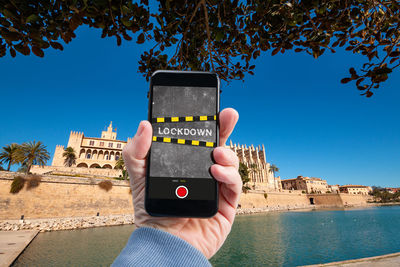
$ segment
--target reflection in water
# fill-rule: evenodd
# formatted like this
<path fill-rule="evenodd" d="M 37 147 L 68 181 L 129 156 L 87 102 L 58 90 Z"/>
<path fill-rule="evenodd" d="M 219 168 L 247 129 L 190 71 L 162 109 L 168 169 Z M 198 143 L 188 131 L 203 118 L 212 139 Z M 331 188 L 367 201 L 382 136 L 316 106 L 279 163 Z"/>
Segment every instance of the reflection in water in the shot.
<path fill-rule="evenodd" d="M 358 210 L 338 210 L 274 213 L 243 216 L 237 216 L 230 235 L 221 249 L 211 260 L 212 266 L 291 266 L 321 263 L 381 255 L 400 251 L 400 232 L 397 228 L 400 224 L 400 206 L 395 207 L 383 207 Z M 109 266 L 125 245 L 134 227 L 130 226 L 117 226 L 68 231 L 63 231 L 44 233 L 40 233 L 26 250 L 18 259 L 14 266 Z"/>
<path fill-rule="evenodd" d="M 211 260 L 213 266 L 241 265 L 252 266 L 250 265 L 256 266 L 262 263 L 263 265 L 278 266 L 283 264 L 284 260 L 285 247 L 281 240 L 281 236 L 283 231 L 281 225 L 281 213 L 272 213 L 267 215 L 263 214 L 247 216 L 237 216 L 231 232 L 227 240 L 221 249 Z M 264 256 L 268 254 L 268 258 Z"/>

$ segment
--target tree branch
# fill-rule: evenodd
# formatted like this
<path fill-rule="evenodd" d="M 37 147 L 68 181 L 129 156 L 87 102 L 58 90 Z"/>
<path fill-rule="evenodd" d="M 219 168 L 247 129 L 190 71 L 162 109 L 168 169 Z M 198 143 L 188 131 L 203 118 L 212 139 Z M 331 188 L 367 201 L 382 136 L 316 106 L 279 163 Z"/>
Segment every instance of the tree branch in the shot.
<path fill-rule="evenodd" d="M 208 13 L 206 4 L 205 0 L 202 0 L 201 2 L 203 6 L 205 19 L 206 31 L 207 31 L 208 47 L 209 52 L 210 62 L 212 66 L 212 70 L 215 71 L 215 70 L 212 57 L 211 44 L 211 35 L 209 27 Z"/>

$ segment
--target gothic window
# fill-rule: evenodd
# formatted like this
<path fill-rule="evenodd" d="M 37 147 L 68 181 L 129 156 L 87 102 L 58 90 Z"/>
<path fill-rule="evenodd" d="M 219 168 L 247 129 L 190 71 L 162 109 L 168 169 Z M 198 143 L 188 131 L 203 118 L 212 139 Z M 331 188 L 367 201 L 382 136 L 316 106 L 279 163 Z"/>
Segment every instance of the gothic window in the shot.
<path fill-rule="evenodd" d="M 100 146 L 104 146 L 104 142 L 100 142 Z"/>
<path fill-rule="evenodd" d="M 86 159 L 90 159 L 91 158 L 91 154 L 89 152 L 86 157 L 88 158 Z"/>
<path fill-rule="evenodd" d="M 109 143 L 108 146 L 108 147 L 112 148 L 113 147 L 113 143 Z"/>
<path fill-rule="evenodd" d="M 121 144 L 117 144 L 117 148 L 121 148 Z"/>
<path fill-rule="evenodd" d="M 94 146 L 94 141 L 90 141 L 89 145 L 92 146 Z"/>
<path fill-rule="evenodd" d="M 119 156 L 117 154 L 115 157 L 116 162 L 117 161 L 119 160 Z"/>
<path fill-rule="evenodd" d="M 109 160 L 109 155 L 106 155 L 105 158 L 107 160 Z"/>

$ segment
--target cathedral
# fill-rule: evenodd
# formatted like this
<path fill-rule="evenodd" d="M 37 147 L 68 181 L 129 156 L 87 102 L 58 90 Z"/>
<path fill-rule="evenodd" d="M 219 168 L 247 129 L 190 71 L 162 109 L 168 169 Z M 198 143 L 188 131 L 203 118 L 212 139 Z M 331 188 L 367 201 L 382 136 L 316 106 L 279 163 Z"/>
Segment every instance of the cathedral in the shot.
<path fill-rule="evenodd" d="M 264 145 L 256 147 L 252 145 L 247 148 L 247 145 L 233 144 L 230 140 L 229 148 L 233 150 L 237 154 L 239 161 L 246 165 L 249 171 L 249 176 L 250 180 L 249 185 L 251 189 L 256 190 L 263 190 L 269 192 L 277 192 L 282 191 L 282 186 L 280 177 L 275 177 L 273 172 L 270 169 L 271 165 L 266 160 L 266 156 L 265 149 Z"/>

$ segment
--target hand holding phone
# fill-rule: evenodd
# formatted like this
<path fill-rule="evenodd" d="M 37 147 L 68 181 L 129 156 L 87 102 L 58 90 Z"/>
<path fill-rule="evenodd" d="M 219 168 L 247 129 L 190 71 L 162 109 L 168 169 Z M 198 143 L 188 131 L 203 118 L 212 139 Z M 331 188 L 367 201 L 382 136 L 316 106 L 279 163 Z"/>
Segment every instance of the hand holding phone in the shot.
<path fill-rule="evenodd" d="M 142 121 L 133 140 L 124 147 L 123 154 L 124 160 L 129 174 L 132 189 L 135 217 L 135 225 L 138 227 L 152 227 L 166 231 L 183 239 L 191 244 L 203 253 L 207 258 L 211 258 L 222 245 L 230 231 L 235 217 L 236 209 L 242 189 L 242 182 L 238 170 L 239 161 L 235 153 L 228 148 L 224 147 L 226 141 L 232 132 L 239 117 L 237 112 L 233 109 L 228 108 L 220 112 L 219 117 L 219 147 L 215 148 L 213 152 L 215 164 L 211 166 L 211 174 L 217 180 L 219 188 L 219 201 L 218 212 L 214 217 L 205 219 L 187 218 L 151 217 L 145 210 L 144 203 L 146 165 L 146 157 L 152 142 L 153 130 L 151 124 L 147 121 Z"/>

